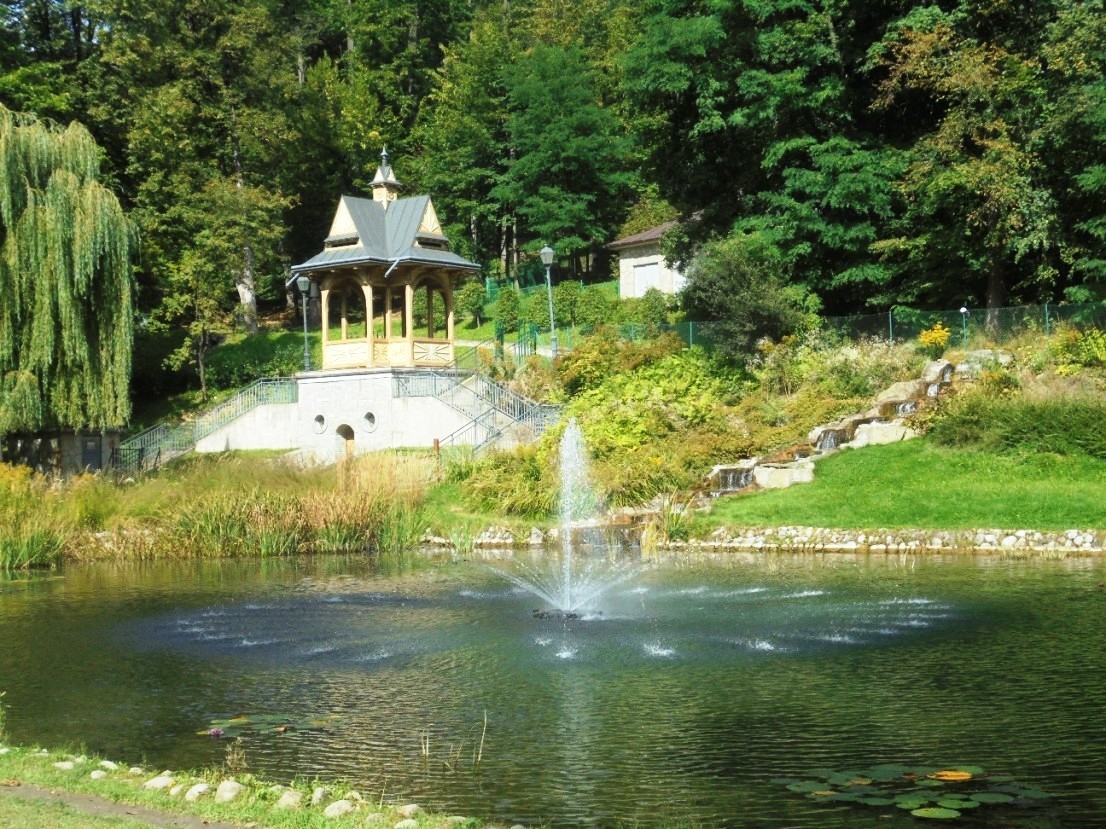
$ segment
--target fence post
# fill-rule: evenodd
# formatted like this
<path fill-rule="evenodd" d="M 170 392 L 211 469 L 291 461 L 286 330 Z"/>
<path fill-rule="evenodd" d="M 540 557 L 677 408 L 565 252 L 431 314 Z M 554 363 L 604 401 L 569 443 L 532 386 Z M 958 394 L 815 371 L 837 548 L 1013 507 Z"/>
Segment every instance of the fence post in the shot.
<path fill-rule="evenodd" d="M 1048 303 L 1047 300 L 1044 304 L 1044 320 L 1045 324 L 1046 336 L 1050 336 L 1050 323 Z"/>
<path fill-rule="evenodd" d="M 889 308 L 888 315 L 889 338 L 889 342 L 892 346 L 894 343 L 893 318 L 893 311 Z"/>

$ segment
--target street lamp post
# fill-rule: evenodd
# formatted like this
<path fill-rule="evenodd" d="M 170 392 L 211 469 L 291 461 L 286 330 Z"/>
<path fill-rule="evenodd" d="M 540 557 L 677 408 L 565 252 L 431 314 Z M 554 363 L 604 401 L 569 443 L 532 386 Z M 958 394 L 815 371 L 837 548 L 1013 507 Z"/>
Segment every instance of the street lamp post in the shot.
<path fill-rule="evenodd" d="M 553 300 L 551 282 L 551 267 L 554 257 L 554 250 L 546 244 L 541 250 L 539 254 L 541 260 L 545 267 L 546 273 L 547 290 L 550 322 L 551 336 L 550 340 L 552 356 L 554 359 L 557 357 L 558 347 L 555 323 Z"/>
<path fill-rule="evenodd" d="M 307 330 L 307 323 L 308 301 L 311 282 L 308 276 L 300 274 L 296 279 L 296 283 L 300 293 L 303 312 L 304 356 L 304 371 L 311 371 L 310 351 Z"/>
<path fill-rule="evenodd" d="M 962 316 L 962 337 L 964 350 L 967 350 L 968 344 L 968 317 L 970 313 L 969 309 L 966 307 L 961 307 L 960 312 Z"/>

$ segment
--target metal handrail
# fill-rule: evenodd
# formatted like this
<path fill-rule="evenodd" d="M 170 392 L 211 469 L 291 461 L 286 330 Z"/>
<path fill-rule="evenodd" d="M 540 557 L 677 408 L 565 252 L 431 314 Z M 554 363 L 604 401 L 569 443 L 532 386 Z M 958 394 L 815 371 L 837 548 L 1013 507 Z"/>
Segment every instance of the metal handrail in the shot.
<path fill-rule="evenodd" d="M 173 424 L 158 424 L 140 432 L 120 444 L 113 453 L 113 467 L 131 471 L 140 471 L 146 468 L 154 468 L 161 463 L 193 450 L 197 442 L 261 405 L 295 403 L 298 398 L 298 384 L 294 378 L 262 378 L 243 388 L 231 398 L 215 406 L 192 421 Z"/>

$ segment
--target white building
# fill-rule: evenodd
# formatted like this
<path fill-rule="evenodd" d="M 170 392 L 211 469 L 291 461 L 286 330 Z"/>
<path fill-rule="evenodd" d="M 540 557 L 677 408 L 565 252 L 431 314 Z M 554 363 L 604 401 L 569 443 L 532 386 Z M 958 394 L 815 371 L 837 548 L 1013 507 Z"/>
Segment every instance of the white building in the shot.
<path fill-rule="evenodd" d="M 619 298 L 637 298 L 643 296 L 648 289 L 654 288 L 666 294 L 676 294 L 685 287 L 686 279 L 679 269 L 669 267 L 661 250 L 661 239 L 666 232 L 676 225 L 676 221 L 671 221 L 636 234 L 608 243 L 607 248 L 619 254 Z"/>

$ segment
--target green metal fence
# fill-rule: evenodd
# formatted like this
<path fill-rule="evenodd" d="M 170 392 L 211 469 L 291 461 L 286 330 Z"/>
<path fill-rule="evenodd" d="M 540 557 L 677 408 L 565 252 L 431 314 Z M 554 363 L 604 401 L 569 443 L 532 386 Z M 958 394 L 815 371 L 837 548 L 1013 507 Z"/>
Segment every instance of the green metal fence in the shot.
<path fill-rule="evenodd" d="M 877 314 L 821 318 L 821 330 L 849 340 L 868 338 L 892 342 L 916 339 L 921 332 L 931 328 L 939 322 L 951 331 L 950 343 L 955 345 L 979 343 L 1001 344 L 1023 334 L 1037 332 L 1051 335 L 1060 326 L 1079 328 L 1106 328 L 1106 304 L 1049 304 L 1018 306 L 993 309 L 973 308 L 934 311 L 900 308 Z M 678 333 L 688 345 L 699 345 L 709 350 L 723 334 L 717 322 L 684 322 L 664 328 Z M 620 333 L 628 339 L 639 339 L 646 334 L 642 326 L 623 326 Z"/>

